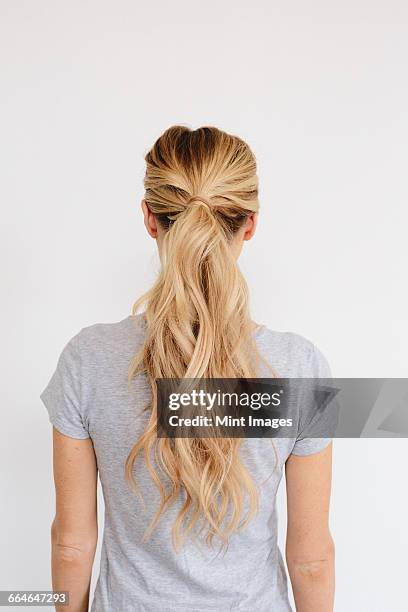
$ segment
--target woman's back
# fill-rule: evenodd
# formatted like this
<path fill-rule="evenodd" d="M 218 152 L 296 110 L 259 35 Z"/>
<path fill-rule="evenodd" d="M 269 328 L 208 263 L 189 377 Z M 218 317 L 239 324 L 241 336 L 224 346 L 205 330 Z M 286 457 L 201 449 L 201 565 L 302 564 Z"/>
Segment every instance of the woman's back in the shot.
<path fill-rule="evenodd" d="M 248 286 L 237 261 L 244 244 L 255 235 L 259 209 L 257 163 L 246 141 L 207 125 L 194 130 L 178 125 L 167 128 L 146 154 L 145 193 L 141 203 L 145 227 L 157 245 L 161 266 L 153 286 L 133 304 L 132 315 L 115 324 L 96 324 L 81 330 L 65 347 L 52 380 L 42 394 L 54 427 L 54 477 L 56 488 L 56 513 L 52 528 L 53 589 L 70 591 L 70 611 L 83 612 L 88 609 L 90 579 L 97 538 L 97 473 L 102 483 L 106 511 L 100 575 L 92 608 L 93 612 L 238 610 L 242 612 L 289 612 L 286 575 L 277 545 L 276 492 L 285 464 L 288 504 L 286 557 L 297 607 L 304 612 L 327 612 L 333 601 L 333 548 L 328 526 L 331 467 L 331 446 L 320 453 L 330 439 L 312 439 L 308 426 L 321 418 L 321 410 L 313 417 L 296 401 L 296 420 L 288 438 L 239 438 L 230 429 L 211 436 L 194 427 L 185 435 L 162 435 L 159 408 L 159 379 L 250 380 L 261 377 L 328 377 L 327 363 L 310 342 L 294 334 L 273 332 L 254 323 L 250 315 Z M 314 453 L 314 458 L 295 457 Z"/>
<path fill-rule="evenodd" d="M 209 548 L 203 541 L 187 539 L 178 553 L 174 549 L 171 536 L 171 528 L 183 504 L 183 493 L 162 516 L 148 539 L 142 540 L 160 503 L 160 494 L 145 466 L 143 456 L 138 456 L 133 467 L 134 476 L 141 496 L 136 496 L 125 480 L 124 466 L 132 446 L 145 430 L 150 414 L 144 409 L 151 399 L 151 385 L 143 373 L 135 377 L 130 388 L 127 384 L 129 362 L 143 344 L 145 333 L 145 322 L 137 315 L 112 324 L 96 324 L 83 329 L 69 341 L 61 354 L 57 369 L 41 396 L 50 414 L 50 420 L 61 433 L 76 438 L 92 438 L 105 502 L 105 521 L 100 573 L 92 607 L 93 612 L 139 612 L 233 610 L 244 612 L 287 612 L 291 610 L 288 602 L 286 574 L 277 542 L 276 494 L 285 462 L 290 454 L 306 455 L 320 451 L 330 440 L 285 438 L 275 439 L 244 439 L 239 453 L 260 490 L 259 511 L 245 528 L 232 534 L 225 553 Z M 280 377 L 325 377 L 330 375 L 326 360 L 311 342 L 296 334 L 272 331 L 261 325 L 253 332 L 257 347 Z M 266 370 L 259 375 L 270 376 Z"/>

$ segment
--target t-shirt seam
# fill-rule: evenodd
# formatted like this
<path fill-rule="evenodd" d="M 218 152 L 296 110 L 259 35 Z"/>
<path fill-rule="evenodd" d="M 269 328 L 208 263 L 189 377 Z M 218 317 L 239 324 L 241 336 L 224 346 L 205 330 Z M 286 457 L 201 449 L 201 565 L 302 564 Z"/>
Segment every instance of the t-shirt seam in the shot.
<path fill-rule="evenodd" d="M 302 433 L 306 428 L 306 424 L 301 425 L 301 408 L 300 406 L 299 413 L 298 430 L 297 435 L 294 441 L 290 454 L 299 456 L 303 456 L 303 453 L 299 453 L 293 452 L 297 444 L 301 447 L 301 443 L 306 440 L 307 442 L 310 439 L 306 436 L 300 437 Z M 315 378 L 318 373 L 313 370 L 313 358 L 316 354 L 316 348 L 313 342 L 308 339 L 306 339 L 308 346 L 307 369 L 311 378 Z M 314 454 L 312 453 L 305 453 L 308 454 Z"/>
<path fill-rule="evenodd" d="M 78 379 L 78 409 L 82 424 L 89 437 L 89 412 L 84 404 L 83 383 L 83 363 L 81 343 L 81 338 L 83 329 L 82 328 L 76 336 L 76 344 L 75 348 L 77 359 L 78 366 L 76 374 Z"/>
<path fill-rule="evenodd" d="M 65 435 L 67 435 L 76 439 L 87 439 L 91 436 L 85 432 L 80 434 L 76 431 L 75 427 L 73 427 L 63 419 L 61 419 L 56 413 L 50 413 L 50 421 L 55 428 L 59 431 Z"/>

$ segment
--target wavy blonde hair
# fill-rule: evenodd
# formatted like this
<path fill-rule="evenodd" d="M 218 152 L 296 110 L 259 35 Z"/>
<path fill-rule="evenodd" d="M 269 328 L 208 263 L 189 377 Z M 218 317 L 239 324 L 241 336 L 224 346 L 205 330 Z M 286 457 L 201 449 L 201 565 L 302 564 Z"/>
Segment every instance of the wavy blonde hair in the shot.
<path fill-rule="evenodd" d="M 184 502 L 172 528 L 173 545 L 178 548 L 195 526 L 206 532 L 206 541 L 209 546 L 217 535 L 224 546 L 232 533 L 248 524 L 258 508 L 258 488 L 239 456 L 240 439 L 220 438 L 157 438 L 157 378 L 219 378 L 256 377 L 260 356 L 257 350 L 248 305 L 248 289 L 231 248 L 231 240 L 250 214 L 259 211 L 258 181 L 254 154 L 242 139 L 213 127 L 202 127 L 195 130 L 177 125 L 169 128 L 160 136 L 145 157 L 146 171 L 144 180 L 146 204 L 166 231 L 161 248 L 161 271 L 153 287 L 133 305 L 133 316 L 144 305 L 145 338 L 143 346 L 130 364 L 128 380 L 141 373 L 147 374 L 152 390 L 149 419 L 146 429 L 129 454 L 126 464 L 126 479 L 137 490 L 133 465 L 139 453 L 143 455 L 149 472 L 160 492 L 161 502 L 146 535 L 153 530 L 162 514 L 184 492 Z M 167 487 L 160 477 L 158 467 L 167 479 Z"/>

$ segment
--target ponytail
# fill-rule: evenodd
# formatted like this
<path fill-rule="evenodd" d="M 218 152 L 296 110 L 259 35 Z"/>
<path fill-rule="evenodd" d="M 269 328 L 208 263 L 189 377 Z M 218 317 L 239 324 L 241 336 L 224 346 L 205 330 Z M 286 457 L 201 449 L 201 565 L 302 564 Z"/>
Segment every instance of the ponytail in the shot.
<path fill-rule="evenodd" d="M 207 544 L 211 545 L 215 535 L 226 545 L 230 535 L 250 521 L 258 507 L 258 492 L 255 483 L 240 458 L 239 451 L 242 440 L 226 438 L 157 438 L 157 378 L 221 378 L 256 377 L 259 357 L 253 336 L 248 304 L 248 289 L 231 247 L 231 240 L 248 215 L 258 209 L 256 173 L 253 154 L 244 142 L 215 128 L 201 128 L 193 132 L 184 127 L 176 126 L 166 131 L 146 156 L 145 201 L 166 231 L 161 248 L 161 270 L 155 285 L 133 305 L 133 315 L 144 305 L 145 336 L 142 348 L 129 367 L 129 382 L 138 374 L 146 374 L 153 390 L 149 421 L 143 434 L 131 450 L 126 463 L 126 477 L 131 486 L 137 490 L 133 464 L 139 454 L 143 453 L 148 470 L 161 495 L 161 502 L 146 535 L 150 534 L 162 514 L 185 490 L 185 501 L 172 528 L 173 545 L 178 549 L 187 535 L 197 527 L 199 532 L 205 531 Z M 163 484 L 151 459 L 151 450 L 168 477 L 169 487 Z M 199 185 L 207 191 L 202 196 L 198 190 Z M 192 177 L 201 185 L 191 184 Z"/>

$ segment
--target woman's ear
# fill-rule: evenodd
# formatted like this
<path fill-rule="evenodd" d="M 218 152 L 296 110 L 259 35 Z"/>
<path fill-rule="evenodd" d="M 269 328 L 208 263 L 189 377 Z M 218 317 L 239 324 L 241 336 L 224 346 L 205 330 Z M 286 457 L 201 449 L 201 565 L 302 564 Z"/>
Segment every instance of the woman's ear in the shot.
<path fill-rule="evenodd" d="M 244 227 L 244 231 L 243 240 L 250 240 L 253 236 L 255 233 L 257 225 L 258 213 L 259 212 L 254 212 L 256 213 L 251 213 L 247 218 Z"/>
<path fill-rule="evenodd" d="M 143 212 L 144 220 L 144 224 L 149 234 L 152 238 L 156 239 L 158 234 L 157 221 L 155 215 L 152 213 L 144 199 L 142 199 L 141 203 L 141 207 Z"/>

